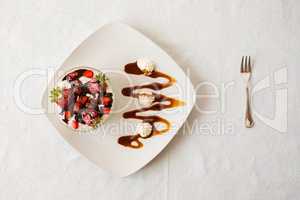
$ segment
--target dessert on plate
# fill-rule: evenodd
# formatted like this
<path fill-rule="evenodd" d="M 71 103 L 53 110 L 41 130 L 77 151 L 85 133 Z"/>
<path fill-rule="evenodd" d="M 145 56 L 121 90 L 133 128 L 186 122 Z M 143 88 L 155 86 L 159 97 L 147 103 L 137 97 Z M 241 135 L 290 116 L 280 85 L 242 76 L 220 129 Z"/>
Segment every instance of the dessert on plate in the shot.
<path fill-rule="evenodd" d="M 73 130 L 84 131 L 94 130 L 106 120 L 111 111 L 113 100 L 113 95 L 107 76 L 103 73 L 95 69 L 87 67 L 81 67 L 72 70 L 65 75 L 50 92 L 50 100 L 56 105 L 57 115 L 62 122 Z"/>
<path fill-rule="evenodd" d="M 166 109 L 170 109 L 178 107 L 185 105 L 185 103 L 178 99 L 161 94 L 160 91 L 165 88 L 171 87 L 176 81 L 174 78 L 169 75 L 158 70 L 154 62 L 147 58 L 143 58 L 131 63 L 125 64 L 125 72 L 132 75 L 136 75 L 149 77 L 153 79 L 161 78 L 165 80 L 164 82 L 154 82 L 146 84 L 130 86 L 122 88 L 122 95 L 129 97 L 136 98 L 141 108 L 139 108 L 123 113 L 123 118 L 128 119 L 134 119 L 139 120 L 139 124 L 137 125 L 135 133 L 119 137 L 118 143 L 123 146 L 136 149 L 144 146 L 142 140 L 144 140 L 153 137 L 151 136 L 161 135 L 169 131 L 171 127 L 171 123 L 166 119 L 158 115 L 141 115 L 140 113 L 149 111 L 153 111 L 160 112 Z M 158 128 L 158 124 L 162 125 L 164 128 Z"/>

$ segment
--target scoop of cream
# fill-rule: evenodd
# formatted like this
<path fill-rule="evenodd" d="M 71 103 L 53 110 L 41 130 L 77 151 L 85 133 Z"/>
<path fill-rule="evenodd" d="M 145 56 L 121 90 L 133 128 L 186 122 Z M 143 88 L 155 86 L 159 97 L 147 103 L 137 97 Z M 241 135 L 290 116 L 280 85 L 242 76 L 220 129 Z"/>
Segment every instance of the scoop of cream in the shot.
<path fill-rule="evenodd" d="M 136 93 L 138 98 L 138 101 L 141 106 L 150 106 L 153 102 L 155 99 L 155 98 L 152 92 L 145 90 L 141 90 Z"/>
<path fill-rule="evenodd" d="M 142 70 L 145 75 L 149 75 L 155 70 L 156 66 L 154 62 L 147 58 L 140 58 L 142 59 L 138 59 L 137 62 L 138 67 Z"/>
<path fill-rule="evenodd" d="M 152 131 L 152 126 L 151 124 L 146 122 L 143 122 L 138 124 L 136 132 L 143 138 L 145 138 L 151 135 Z"/>

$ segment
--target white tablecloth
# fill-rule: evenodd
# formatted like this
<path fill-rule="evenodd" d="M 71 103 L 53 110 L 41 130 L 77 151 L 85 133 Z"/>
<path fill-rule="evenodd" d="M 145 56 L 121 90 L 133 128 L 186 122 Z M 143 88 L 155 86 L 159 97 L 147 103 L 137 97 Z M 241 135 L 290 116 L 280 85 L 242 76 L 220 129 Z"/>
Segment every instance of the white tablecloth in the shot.
<path fill-rule="evenodd" d="M 300 140 L 296 127 L 299 123 L 300 100 L 299 87 L 300 39 L 300 1 L 296 0 L 250 0 L 211 1 L 199 0 L 99 1 L 76 1 L 72 0 L 34 1 L 1 0 L 0 5 L 0 70 L 0 114 L 0 199 L 6 200 L 21 199 L 39 200 L 66 199 L 74 200 L 85 199 L 207 199 L 211 200 L 300 199 Z M 156 159 L 140 171 L 126 178 L 116 178 L 106 173 L 82 157 L 61 138 L 43 115 L 32 115 L 22 111 L 16 104 L 15 97 L 19 93 L 14 88 L 21 75 L 33 68 L 41 70 L 59 66 L 74 49 L 86 38 L 104 24 L 117 20 L 125 22 L 142 32 L 167 51 L 189 75 L 198 93 L 197 105 L 188 119 L 188 124 Z M 253 109 L 256 123 L 254 129 L 245 129 L 243 125 L 244 97 L 244 90 L 239 72 L 241 55 L 251 55 L 254 61 L 254 72 L 252 82 L 255 89 L 253 96 Z M 41 94 L 46 86 L 45 77 L 32 77 L 22 82 L 22 97 L 27 106 L 36 108 L 40 106 Z"/>

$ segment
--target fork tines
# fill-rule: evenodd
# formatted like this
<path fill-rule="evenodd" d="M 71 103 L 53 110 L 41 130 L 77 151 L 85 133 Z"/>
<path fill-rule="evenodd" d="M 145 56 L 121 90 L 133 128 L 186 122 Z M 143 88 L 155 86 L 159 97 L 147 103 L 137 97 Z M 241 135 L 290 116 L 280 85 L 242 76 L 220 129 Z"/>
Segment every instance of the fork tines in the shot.
<path fill-rule="evenodd" d="M 251 71 L 251 57 L 249 56 L 244 56 L 242 57 L 241 66 L 241 73 L 250 73 Z"/>

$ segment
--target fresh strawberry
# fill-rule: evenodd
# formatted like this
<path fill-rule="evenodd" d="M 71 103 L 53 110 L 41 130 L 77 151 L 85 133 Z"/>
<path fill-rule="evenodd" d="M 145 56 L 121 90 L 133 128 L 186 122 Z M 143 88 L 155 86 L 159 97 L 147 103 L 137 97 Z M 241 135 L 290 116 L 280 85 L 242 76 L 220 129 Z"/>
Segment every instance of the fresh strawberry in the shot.
<path fill-rule="evenodd" d="M 59 98 L 57 102 L 58 106 L 59 106 L 63 109 L 66 109 L 68 106 L 68 99 L 60 98 L 60 100 Z"/>
<path fill-rule="evenodd" d="M 111 104 L 112 99 L 110 97 L 106 96 L 102 97 L 102 101 L 101 99 L 103 105 L 107 106 Z"/>
<path fill-rule="evenodd" d="M 75 120 L 72 122 L 72 126 L 74 129 L 78 129 L 79 125 L 79 122 Z"/>
<path fill-rule="evenodd" d="M 101 89 L 99 84 L 96 79 L 92 78 L 87 84 L 88 89 L 91 94 L 94 94 L 99 92 L 100 90 Z"/>
<path fill-rule="evenodd" d="M 83 105 L 84 105 L 88 102 L 89 98 L 86 96 L 81 96 L 79 99 L 80 103 Z"/>
<path fill-rule="evenodd" d="M 66 78 L 68 81 L 72 81 L 78 78 L 78 74 L 79 76 L 78 72 L 75 71 L 70 73 L 66 76 Z"/>
<path fill-rule="evenodd" d="M 70 111 L 67 111 L 63 114 L 65 115 L 65 119 L 68 120 L 71 118 L 72 114 Z"/>
<path fill-rule="evenodd" d="M 74 94 L 79 95 L 81 95 L 83 90 L 82 91 L 82 87 L 78 86 L 74 86 L 73 88 Z"/>
<path fill-rule="evenodd" d="M 92 123 L 92 119 L 90 115 L 86 112 L 83 112 L 82 114 L 82 118 L 85 124 L 90 125 Z"/>
<path fill-rule="evenodd" d="M 94 74 L 93 71 L 89 70 L 85 70 L 87 71 L 84 71 L 83 76 L 84 76 L 88 78 L 92 78 Z"/>
<path fill-rule="evenodd" d="M 68 98 L 70 91 L 70 89 L 64 88 L 63 91 L 63 96 L 64 98 Z"/>
<path fill-rule="evenodd" d="M 81 107 L 81 102 L 77 101 L 78 102 L 75 102 L 73 109 L 74 112 L 77 113 L 80 111 Z"/>
<path fill-rule="evenodd" d="M 88 113 L 93 119 L 97 117 L 98 116 L 98 112 L 94 109 L 91 109 L 91 108 L 87 110 Z"/>
<path fill-rule="evenodd" d="M 102 108 L 103 113 L 105 114 L 109 114 L 111 110 L 111 109 L 107 107 L 103 107 L 105 108 Z"/>

